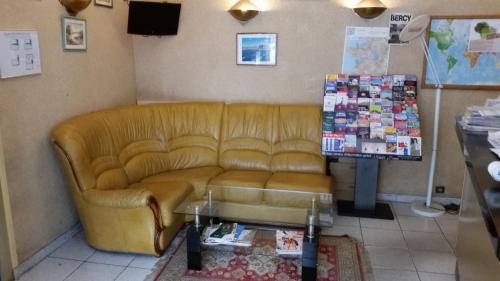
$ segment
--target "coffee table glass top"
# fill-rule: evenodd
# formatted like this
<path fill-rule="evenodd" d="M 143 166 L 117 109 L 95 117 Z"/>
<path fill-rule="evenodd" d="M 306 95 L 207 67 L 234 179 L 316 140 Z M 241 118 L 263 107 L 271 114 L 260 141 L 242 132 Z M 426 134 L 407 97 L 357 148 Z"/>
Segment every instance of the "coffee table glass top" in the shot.
<path fill-rule="evenodd" d="M 178 214 L 197 215 L 218 218 L 222 220 L 227 220 L 239 222 L 247 222 L 256 224 L 293 226 L 300 227 L 304 227 L 313 214 L 315 225 L 328 227 L 332 225 L 332 195 L 328 193 L 309 192 L 277 189 L 267 189 L 246 187 L 224 186 L 216 186 L 210 185 L 207 189 L 207 195 L 199 198 L 194 190 L 173 212 Z"/>

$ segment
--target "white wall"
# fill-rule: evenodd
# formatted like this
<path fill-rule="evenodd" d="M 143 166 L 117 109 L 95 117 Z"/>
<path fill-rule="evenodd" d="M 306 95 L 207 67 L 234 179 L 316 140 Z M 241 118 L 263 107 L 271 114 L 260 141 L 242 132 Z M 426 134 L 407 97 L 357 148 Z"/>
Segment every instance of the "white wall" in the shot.
<path fill-rule="evenodd" d="M 87 52 L 63 52 L 61 45 L 61 34 L 60 17 L 67 14 L 57 0 L 0 0 L 0 29 L 35 29 L 39 33 L 42 64 L 42 74 L 32 76 L 0 80 L 0 130 L 3 137 L 7 173 L 18 255 L 21 262 L 65 231 L 77 222 L 77 217 L 67 189 L 67 184 L 50 142 L 50 131 L 58 123 L 72 116 L 86 112 L 122 104 L 130 104 L 135 102 L 135 75 L 133 65 L 132 40 L 126 33 L 126 27 L 128 8 L 124 1 L 115 0 L 113 9 L 91 5 L 77 16 L 87 20 L 88 48 Z"/>

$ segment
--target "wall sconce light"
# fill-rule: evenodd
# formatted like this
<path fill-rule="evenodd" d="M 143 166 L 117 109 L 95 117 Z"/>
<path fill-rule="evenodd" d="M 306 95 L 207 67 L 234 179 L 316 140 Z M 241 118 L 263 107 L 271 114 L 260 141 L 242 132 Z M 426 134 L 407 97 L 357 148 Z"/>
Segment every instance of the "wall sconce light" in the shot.
<path fill-rule="evenodd" d="M 86 8 L 90 4 L 91 0 L 59 0 L 60 3 L 65 7 L 67 12 L 72 16 L 76 16 L 77 13 Z"/>
<path fill-rule="evenodd" d="M 363 0 L 354 6 L 353 11 L 359 16 L 366 19 L 372 19 L 377 17 L 380 15 L 387 9 L 383 3 L 378 0 Z"/>
<path fill-rule="evenodd" d="M 229 9 L 229 13 L 236 19 L 240 21 L 245 22 L 253 18 L 258 15 L 259 11 L 258 7 L 249 0 L 240 0 L 234 5 Z"/>

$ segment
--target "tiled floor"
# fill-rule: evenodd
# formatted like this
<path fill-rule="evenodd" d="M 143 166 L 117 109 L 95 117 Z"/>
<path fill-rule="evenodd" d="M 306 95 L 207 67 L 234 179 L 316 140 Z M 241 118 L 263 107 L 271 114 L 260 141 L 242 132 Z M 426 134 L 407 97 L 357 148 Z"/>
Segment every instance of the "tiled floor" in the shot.
<path fill-rule="evenodd" d="M 375 281 L 454 281 L 455 260 L 454 249 L 456 241 L 456 236 L 458 217 L 448 214 L 436 219 L 417 217 L 411 212 L 409 204 L 399 203 L 390 203 L 397 217 L 394 221 L 390 221 L 334 216 L 334 228 L 324 229 L 325 233 L 342 235 L 347 234 L 363 241 L 369 253 L 375 273 Z M 26 281 L 106 281 L 110 280 L 123 281 L 142 281 L 152 270 L 158 259 L 151 256 L 112 253 L 94 250 L 85 243 L 83 234 L 80 233 L 57 249 L 48 257 L 22 276 L 19 280 Z"/>
<path fill-rule="evenodd" d="M 412 213 L 409 204 L 401 203 L 390 203 L 397 218 L 393 221 L 358 218 L 334 217 L 334 227 L 325 231 L 334 234 L 347 234 L 363 241 L 370 256 L 375 275 L 375 281 L 455 281 L 455 265 L 456 259 L 454 253 L 458 221 L 458 216 L 447 214 L 436 219 L 420 217 Z"/>
<path fill-rule="evenodd" d="M 32 269 L 21 276 L 19 280 L 24 281 L 109 281 L 113 280 L 120 281 L 143 281 L 151 272 L 158 259 L 152 256 L 128 254 L 113 253 L 95 250 L 87 245 L 84 239 L 83 233 L 79 233 L 56 250 Z"/>

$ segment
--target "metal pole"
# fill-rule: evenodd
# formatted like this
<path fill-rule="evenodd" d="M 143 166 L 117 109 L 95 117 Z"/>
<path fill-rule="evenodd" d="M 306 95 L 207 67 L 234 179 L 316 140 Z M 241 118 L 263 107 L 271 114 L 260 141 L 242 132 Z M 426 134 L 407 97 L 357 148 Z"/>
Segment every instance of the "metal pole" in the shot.
<path fill-rule="evenodd" d="M 440 116 L 439 112 L 441 95 L 441 89 L 439 86 L 436 90 L 435 104 L 434 115 L 433 140 L 432 147 L 431 161 L 429 171 L 429 176 L 428 180 L 427 193 L 426 206 L 430 206 L 432 197 L 433 187 L 433 182 L 435 171 L 435 166 L 437 154 L 438 144 L 438 138 L 439 120 Z"/>
<path fill-rule="evenodd" d="M 429 63 L 432 76 L 433 76 L 436 88 L 436 92 L 434 113 L 433 136 L 432 147 L 431 160 L 429 170 L 427 189 L 426 203 L 425 203 L 427 207 L 431 206 L 432 195 L 433 191 L 433 183 L 435 172 L 435 166 L 437 154 L 438 144 L 439 124 L 440 114 L 440 110 L 441 90 L 442 86 L 436 70 L 434 62 L 431 57 L 427 46 L 422 36 L 420 36 L 419 39 L 424 52 L 425 57 Z"/>

